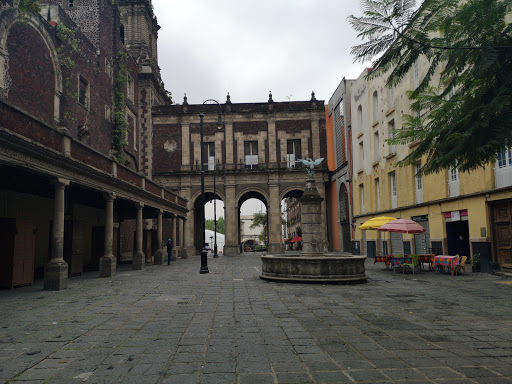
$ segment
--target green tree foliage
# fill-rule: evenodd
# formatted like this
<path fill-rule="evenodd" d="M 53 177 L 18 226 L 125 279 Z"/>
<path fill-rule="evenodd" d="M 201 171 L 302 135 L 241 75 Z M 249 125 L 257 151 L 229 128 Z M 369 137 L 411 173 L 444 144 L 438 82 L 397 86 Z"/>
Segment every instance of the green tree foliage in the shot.
<path fill-rule="evenodd" d="M 217 219 L 217 232 L 223 234 L 225 234 L 225 224 L 224 217 L 221 217 Z M 214 231 L 214 220 L 212 219 L 205 221 L 205 229 L 211 230 Z"/>
<path fill-rule="evenodd" d="M 463 171 L 472 170 L 485 165 L 512 144 L 512 26 L 507 20 L 512 11 L 512 2 L 501 0 L 424 0 L 417 10 L 413 12 L 414 0 L 362 0 L 364 17 L 349 16 L 348 20 L 366 42 L 351 49 L 356 61 L 363 61 L 383 55 L 375 61 L 369 79 L 389 73 L 387 86 L 397 86 L 421 56 L 428 59 L 428 70 L 417 88 L 408 93 L 415 116 L 405 116 L 404 128 L 396 130 L 394 139 L 389 140 L 394 144 L 419 143 L 409 155 L 400 161 L 398 165 L 411 165 L 426 155 L 427 160 L 423 167 L 423 172 L 428 174 L 453 166 Z M 439 80 L 434 76 L 440 72 Z"/>
<path fill-rule="evenodd" d="M 251 229 L 256 228 L 261 226 L 262 228 L 261 232 L 258 238 L 264 245 L 267 239 L 267 213 L 255 213 L 253 216 L 254 220 L 250 227 Z"/>

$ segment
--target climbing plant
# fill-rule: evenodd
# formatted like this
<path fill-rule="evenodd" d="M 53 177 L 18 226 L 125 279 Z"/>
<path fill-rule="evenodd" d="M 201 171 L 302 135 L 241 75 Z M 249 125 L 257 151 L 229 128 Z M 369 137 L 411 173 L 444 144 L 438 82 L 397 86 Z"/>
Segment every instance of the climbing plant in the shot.
<path fill-rule="evenodd" d="M 41 10 L 40 6 L 39 5 L 39 0 L 20 0 L 20 2 L 18 6 L 18 10 L 23 13 L 29 13 L 38 14 Z"/>
<path fill-rule="evenodd" d="M 126 60 L 128 56 L 127 52 L 119 51 L 117 55 L 115 65 L 118 67 L 114 79 L 114 94 L 113 117 L 112 142 L 112 148 L 115 152 L 116 156 L 119 161 L 124 161 L 124 147 L 127 143 L 126 139 L 129 127 L 129 125 L 126 119 L 126 110 L 125 93 L 127 82 L 127 77 Z"/>
<path fill-rule="evenodd" d="M 67 96 L 75 100 L 78 100 L 78 92 L 71 92 L 74 75 L 74 71 L 76 64 L 72 56 L 81 52 L 79 47 L 80 41 L 76 35 L 76 32 L 62 23 L 59 23 L 56 28 L 56 39 L 60 44 L 57 48 L 57 53 L 62 70 L 63 76 L 63 85 Z M 68 111 L 63 115 L 62 124 L 76 124 L 76 119 L 70 111 Z"/>

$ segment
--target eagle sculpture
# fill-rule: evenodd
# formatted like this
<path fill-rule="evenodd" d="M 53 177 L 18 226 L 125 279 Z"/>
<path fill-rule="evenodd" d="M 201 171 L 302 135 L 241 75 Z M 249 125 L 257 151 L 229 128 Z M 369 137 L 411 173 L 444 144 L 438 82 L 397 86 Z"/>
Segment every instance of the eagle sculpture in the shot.
<path fill-rule="evenodd" d="M 314 160 L 313 161 L 310 157 L 306 160 L 302 159 L 298 159 L 306 166 L 307 173 L 308 171 L 309 178 L 312 178 L 315 171 L 314 168 L 321 163 L 324 159 L 325 158 L 321 158 Z"/>

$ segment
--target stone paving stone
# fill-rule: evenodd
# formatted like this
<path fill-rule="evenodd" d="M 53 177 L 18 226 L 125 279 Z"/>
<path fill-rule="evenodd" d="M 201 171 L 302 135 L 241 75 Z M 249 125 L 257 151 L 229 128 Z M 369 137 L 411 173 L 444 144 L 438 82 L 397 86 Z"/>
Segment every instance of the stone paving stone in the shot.
<path fill-rule="evenodd" d="M 362 382 L 367 382 L 384 381 L 389 380 L 389 378 L 376 369 L 354 370 L 344 370 L 345 374 L 347 375 L 357 383 Z"/>
<path fill-rule="evenodd" d="M 198 382 L 199 378 L 199 374 L 182 374 L 178 375 L 174 375 L 170 377 L 165 378 L 160 382 L 163 384 L 195 384 Z M 134 382 L 134 384 L 139 384 L 136 382 Z"/>
<path fill-rule="evenodd" d="M 273 377 L 272 375 L 267 373 L 263 374 L 259 374 L 251 373 L 249 374 L 243 374 L 239 375 L 239 384 L 266 384 L 273 383 Z"/>
<path fill-rule="evenodd" d="M 208 374 L 204 374 L 200 376 L 201 383 L 214 384 L 219 384 L 236 383 L 236 374 L 234 373 L 210 373 Z"/>
<path fill-rule="evenodd" d="M 314 383 L 314 380 L 309 376 L 305 373 L 301 372 L 292 372 L 294 373 L 286 372 L 276 372 L 277 379 L 280 384 L 305 384 Z"/>
<path fill-rule="evenodd" d="M 345 384 L 354 383 L 341 371 L 319 371 L 311 373 L 316 383 L 321 384 Z"/>
<path fill-rule="evenodd" d="M 110 279 L 97 279 L 97 272 L 70 279 L 69 289 L 59 292 L 42 292 L 42 284 L 0 292 L 0 350 L 0 381 L 8 381 L 21 372 L 48 371 L 49 382 L 126 383 L 189 382 L 209 384 L 207 378 L 225 384 L 251 382 L 277 383 L 276 373 L 282 374 L 280 382 L 292 381 L 286 374 L 301 372 L 306 382 L 333 383 L 341 370 L 344 376 L 342 384 L 352 372 L 359 382 L 376 383 L 510 383 L 512 375 L 512 305 L 509 286 L 498 284 L 500 277 L 474 273 L 460 278 L 426 272 L 416 276 L 391 273 L 367 261 L 368 284 L 359 285 L 316 285 L 272 283 L 260 279 L 261 262 L 256 254 L 210 260 L 210 275 L 198 274 L 199 258 L 176 261 L 172 271 L 160 266 L 147 266 L 143 271 L 132 271 L 130 266 L 120 265 L 116 276 Z M 489 299 L 475 301 L 474 291 Z M 444 294 L 455 290 L 459 293 L 455 298 Z"/>

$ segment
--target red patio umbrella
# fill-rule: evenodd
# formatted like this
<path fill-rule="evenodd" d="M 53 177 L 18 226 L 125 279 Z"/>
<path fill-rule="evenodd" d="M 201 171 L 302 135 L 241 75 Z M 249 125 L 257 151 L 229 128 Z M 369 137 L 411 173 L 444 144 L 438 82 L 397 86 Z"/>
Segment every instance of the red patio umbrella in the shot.
<path fill-rule="evenodd" d="M 396 219 L 385 224 L 378 228 L 378 231 L 415 234 L 423 233 L 426 231 L 424 227 L 412 220 L 404 219 Z"/>

